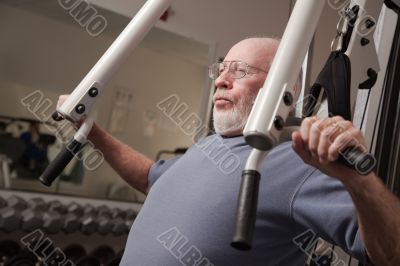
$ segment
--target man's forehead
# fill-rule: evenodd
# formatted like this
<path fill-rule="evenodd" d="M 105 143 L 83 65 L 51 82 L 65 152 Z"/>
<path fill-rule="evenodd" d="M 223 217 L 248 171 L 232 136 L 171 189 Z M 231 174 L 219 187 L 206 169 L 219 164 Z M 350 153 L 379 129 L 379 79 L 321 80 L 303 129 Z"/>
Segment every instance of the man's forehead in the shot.
<path fill-rule="evenodd" d="M 267 57 L 262 54 L 258 54 L 253 52 L 248 52 L 244 53 L 228 53 L 225 58 L 224 61 L 241 61 L 246 63 L 249 65 L 262 68 L 268 65 L 268 61 Z"/>
<path fill-rule="evenodd" d="M 230 61 L 237 60 L 245 62 L 251 65 L 263 68 L 268 66 L 276 51 L 278 41 L 273 41 L 266 39 L 247 39 L 240 42 L 233 46 L 227 54 L 225 58 L 226 61 Z"/>
<path fill-rule="evenodd" d="M 225 61 L 234 61 L 236 60 L 245 62 L 250 64 L 255 63 L 257 62 L 257 58 L 262 55 L 262 54 L 254 50 L 253 51 L 246 49 L 246 50 L 235 47 L 237 49 L 231 49 L 227 54 L 224 60 Z"/>

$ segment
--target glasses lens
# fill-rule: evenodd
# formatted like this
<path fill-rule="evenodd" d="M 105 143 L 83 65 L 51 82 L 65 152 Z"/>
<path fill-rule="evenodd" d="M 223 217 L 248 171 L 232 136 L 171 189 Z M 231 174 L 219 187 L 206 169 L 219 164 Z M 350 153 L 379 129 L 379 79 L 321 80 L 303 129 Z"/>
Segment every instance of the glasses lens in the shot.
<path fill-rule="evenodd" d="M 230 64 L 229 68 L 229 72 L 232 74 L 233 78 L 240 79 L 238 78 L 243 78 L 246 74 L 246 70 L 247 66 L 246 63 L 239 61 L 232 61 Z"/>
<path fill-rule="evenodd" d="M 221 63 L 215 63 L 209 66 L 209 77 L 212 79 L 217 79 L 221 73 L 222 73 L 224 69 L 224 65 Z"/>
<path fill-rule="evenodd" d="M 243 62 L 239 61 L 228 61 L 220 63 L 215 63 L 209 66 L 209 77 L 212 79 L 217 79 L 225 69 L 227 67 L 229 67 L 228 72 L 231 77 L 237 79 L 243 78 L 247 73 L 247 64 Z"/>

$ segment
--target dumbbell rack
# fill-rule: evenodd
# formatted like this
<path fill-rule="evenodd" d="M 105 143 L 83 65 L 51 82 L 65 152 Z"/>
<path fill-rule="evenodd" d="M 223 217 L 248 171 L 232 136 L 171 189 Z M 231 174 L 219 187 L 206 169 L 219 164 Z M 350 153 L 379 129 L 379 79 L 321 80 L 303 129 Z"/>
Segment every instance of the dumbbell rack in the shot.
<path fill-rule="evenodd" d="M 130 227 L 136 215 L 141 208 L 141 204 L 115 201 L 91 199 L 76 197 L 62 196 L 51 194 L 44 194 L 5 190 L 0 190 L 0 216 L 5 215 L 0 220 L 0 243 L 9 239 L 24 248 L 24 243 L 20 240 L 37 231 L 43 234 L 43 239 L 48 238 L 54 247 L 63 250 L 67 247 L 74 249 L 74 245 L 79 245 L 85 252 L 85 259 L 92 260 L 94 264 L 84 264 L 87 265 L 96 265 L 96 259 L 90 254 L 94 252 L 99 252 L 109 259 L 111 253 L 119 257 L 124 248 Z M 5 220 L 9 223 L 4 225 L 5 217 L 11 220 Z"/>

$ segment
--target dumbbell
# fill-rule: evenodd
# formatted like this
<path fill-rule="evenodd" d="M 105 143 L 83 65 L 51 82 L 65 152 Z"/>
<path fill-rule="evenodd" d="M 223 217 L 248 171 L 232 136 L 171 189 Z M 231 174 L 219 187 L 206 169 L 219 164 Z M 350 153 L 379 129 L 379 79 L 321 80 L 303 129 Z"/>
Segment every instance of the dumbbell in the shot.
<path fill-rule="evenodd" d="M 53 200 L 48 203 L 48 212 L 54 212 L 62 214 L 65 214 L 67 211 L 67 207 L 58 200 Z"/>
<path fill-rule="evenodd" d="M 122 211 L 118 208 L 109 209 L 107 206 L 103 205 L 97 208 L 98 217 L 97 215 L 98 224 L 98 228 L 97 232 L 102 235 L 105 235 L 111 232 L 111 233 L 118 236 L 124 234 L 128 230 L 124 219 L 125 215 L 123 211 Z"/>
<path fill-rule="evenodd" d="M 126 212 L 116 207 L 115 207 L 111 209 L 112 218 L 120 218 L 125 219 L 126 217 Z"/>
<path fill-rule="evenodd" d="M 119 236 L 125 234 L 129 231 L 129 227 L 126 223 L 125 219 L 126 217 L 126 213 L 118 208 L 109 209 L 106 205 L 102 205 L 96 209 L 97 215 L 95 219 L 97 223 L 97 232 L 102 235 L 105 235 L 109 233 L 113 233 L 114 235 Z"/>
<path fill-rule="evenodd" d="M 43 215 L 47 207 L 47 205 L 45 201 L 41 198 L 37 197 L 38 198 L 33 198 L 28 201 L 28 208 L 24 210 L 21 214 L 22 220 L 22 222 L 21 229 L 27 232 L 31 232 L 37 229 L 42 228 L 44 222 L 43 219 Z"/>
<path fill-rule="evenodd" d="M 123 255 L 124 253 L 124 249 L 123 249 L 119 251 L 114 258 L 104 265 L 109 266 L 119 266 Z"/>
<path fill-rule="evenodd" d="M 88 204 L 86 204 L 83 208 L 83 215 L 81 219 L 80 218 L 81 225 L 80 230 L 83 234 L 90 235 L 96 232 L 98 228 L 98 220 L 96 219 L 97 214 L 95 209 L 92 205 Z"/>
<path fill-rule="evenodd" d="M 87 253 L 85 249 L 85 248 L 78 244 L 71 244 L 63 249 L 66 259 L 70 260 L 75 263 L 81 259 L 81 258 L 85 257 Z"/>
<path fill-rule="evenodd" d="M 111 232 L 113 227 L 112 220 L 112 215 L 111 211 L 107 206 L 103 205 L 97 208 L 97 215 L 98 227 L 97 232 L 102 235 L 105 235 Z"/>
<path fill-rule="evenodd" d="M 4 198 L 0 196 L 0 209 L 6 206 L 7 204 L 6 200 L 4 200 Z"/>
<path fill-rule="evenodd" d="M 137 215 L 137 212 L 131 209 L 127 209 L 129 210 L 125 210 L 126 215 L 126 219 L 125 222 L 126 226 L 130 229 L 131 228 L 134 221 Z"/>
<path fill-rule="evenodd" d="M 71 203 L 67 205 L 67 213 L 64 218 L 63 220 L 63 224 L 62 229 L 65 233 L 73 233 L 79 230 L 81 226 L 81 222 L 80 220 L 83 214 L 83 209 L 79 204 L 75 202 L 71 202 Z"/>
<path fill-rule="evenodd" d="M 6 260 L 3 265 L 6 266 L 36 266 L 38 262 L 38 258 L 29 250 L 25 248 L 14 256 Z"/>
<path fill-rule="evenodd" d="M 114 258 L 107 263 L 106 266 L 119 266 L 121 261 L 122 257 L 116 257 Z"/>
<path fill-rule="evenodd" d="M 127 225 L 125 221 L 126 217 L 126 213 L 118 208 L 114 208 L 112 209 L 111 210 L 111 217 L 113 218 L 112 223 L 113 224 L 112 228 L 112 232 L 115 236 L 119 236 L 128 233 L 130 228 Z"/>
<path fill-rule="evenodd" d="M 12 240 L 4 240 L 0 242 L 0 265 L 4 265 L 4 262 L 13 257 L 20 252 L 21 248 L 18 243 Z"/>
<path fill-rule="evenodd" d="M 49 202 L 47 206 L 48 210 L 48 211 L 43 214 L 43 228 L 47 233 L 51 234 L 55 234 L 59 232 L 63 227 L 63 221 L 64 223 L 63 216 L 66 214 L 67 208 L 57 200 L 54 200 Z"/>
<path fill-rule="evenodd" d="M 100 266 L 101 264 L 100 262 L 96 257 L 92 256 L 86 256 L 79 260 L 76 264 L 76 266 Z"/>
<path fill-rule="evenodd" d="M 83 212 L 81 207 L 78 203 L 73 202 L 66 206 L 57 200 L 54 200 L 48 203 L 48 212 L 42 215 L 45 221 L 43 224 L 43 228 L 49 233 L 57 233 L 61 230 L 67 233 L 72 233 L 77 231 L 81 225 L 79 220 Z"/>
<path fill-rule="evenodd" d="M 0 211 L 0 229 L 1 229 L 6 232 L 12 232 L 19 229 L 21 224 L 21 211 L 22 211 L 27 208 L 27 204 L 25 200 L 15 195 L 11 195 L 6 201 L 8 206 L 3 207 Z"/>
<path fill-rule="evenodd" d="M 100 245 L 93 250 L 90 255 L 98 259 L 101 264 L 101 265 L 105 265 L 112 260 L 116 256 L 115 252 L 110 246 L 106 245 Z"/>

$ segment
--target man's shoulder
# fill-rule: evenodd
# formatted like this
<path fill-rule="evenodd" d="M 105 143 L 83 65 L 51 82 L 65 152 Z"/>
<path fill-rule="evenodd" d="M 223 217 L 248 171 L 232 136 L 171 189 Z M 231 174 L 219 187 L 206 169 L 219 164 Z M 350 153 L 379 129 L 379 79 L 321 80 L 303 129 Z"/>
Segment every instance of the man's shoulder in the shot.
<path fill-rule="evenodd" d="M 303 162 L 303 161 L 293 149 L 291 140 L 280 144 L 276 146 L 268 153 L 261 166 L 261 172 L 269 176 L 278 176 L 281 178 L 287 177 L 288 179 L 292 179 L 295 177 L 307 176 L 316 170 L 315 168 Z"/>

